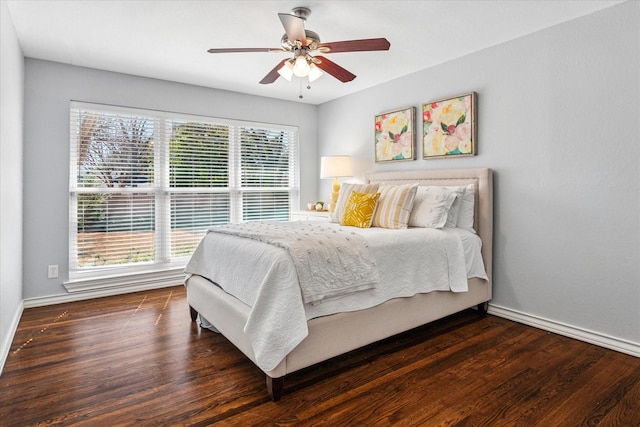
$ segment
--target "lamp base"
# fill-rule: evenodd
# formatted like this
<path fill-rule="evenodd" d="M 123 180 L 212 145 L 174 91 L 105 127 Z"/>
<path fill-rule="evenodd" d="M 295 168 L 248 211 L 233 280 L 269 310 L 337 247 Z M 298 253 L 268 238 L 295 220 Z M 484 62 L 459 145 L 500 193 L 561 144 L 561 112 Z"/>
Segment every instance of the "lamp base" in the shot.
<path fill-rule="evenodd" d="M 334 180 L 332 188 L 333 190 L 331 194 L 331 200 L 328 207 L 329 212 L 334 212 L 335 209 L 337 204 L 337 201 L 341 185 L 340 184 L 337 178 L 334 178 Z"/>

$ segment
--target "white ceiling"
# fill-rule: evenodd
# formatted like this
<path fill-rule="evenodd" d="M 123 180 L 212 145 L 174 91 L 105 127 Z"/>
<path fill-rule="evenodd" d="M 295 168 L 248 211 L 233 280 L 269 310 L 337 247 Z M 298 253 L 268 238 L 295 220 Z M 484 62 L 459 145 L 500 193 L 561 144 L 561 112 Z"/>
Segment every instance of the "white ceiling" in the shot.
<path fill-rule="evenodd" d="M 28 57 L 263 96 L 297 101 L 301 91 L 304 96 L 301 102 L 319 104 L 540 30 L 615 5 L 621 1 L 558 1 L 554 0 L 516 1 L 335 1 L 313 0 L 277 1 L 173 1 L 125 0 L 25 1 L 6 1 L 24 56 Z M 312 11 L 305 27 L 319 34 L 323 42 L 382 37 L 390 40 L 390 51 L 337 53 L 327 57 L 357 75 L 354 81 L 344 84 L 326 74 L 312 84 L 311 91 L 297 78 L 290 82 L 280 78 L 272 85 L 262 85 L 258 83 L 287 54 L 281 53 L 247 53 L 209 54 L 206 49 L 226 47 L 280 47 L 280 38 L 285 32 L 276 13 L 290 13 L 295 6 L 308 6 Z"/>

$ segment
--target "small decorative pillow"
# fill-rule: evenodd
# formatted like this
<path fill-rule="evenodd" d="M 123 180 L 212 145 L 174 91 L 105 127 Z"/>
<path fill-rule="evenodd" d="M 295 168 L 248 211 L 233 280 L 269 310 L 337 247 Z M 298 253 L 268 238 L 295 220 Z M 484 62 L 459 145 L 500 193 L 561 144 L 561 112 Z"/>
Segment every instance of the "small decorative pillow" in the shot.
<path fill-rule="evenodd" d="M 361 193 L 352 191 L 346 203 L 340 225 L 351 226 L 355 226 L 361 228 L 370 228 L 372 220 L 378 201 L 380 197 L 380 193 Z"/>
<path fill-rule="evenodd" d="M 432 228 L 441 228 L 445 226 L 450 208 L 455 200 L 459 195 L 457 191 L 452 191 L 446 187 L 436 187 L 423 186 L 419 187 L 414 201 L 414 205 L 409 220 L 409 226 L 415 227 Z"/>
<path fill-rule="evenodd" d="M 372 226 L 393 229 L 402 229 L 407 228 L 417 189 L 419 184 L 392 185 L 383 185 L 379 187 L 380 197 L 373 220 Z"/>
<path fill-rule="evenodd" d="M 331 222 L 340 223 L 342 219 L 344 208 L 349 197 L 352 191 L 363 193 L 376 193 L 378 189 L 378 184 L 365 184 L 347 183 L 343 183 L 339 192 L 339 193 L 337 202 L 333 213 L 331 217 Z"/>

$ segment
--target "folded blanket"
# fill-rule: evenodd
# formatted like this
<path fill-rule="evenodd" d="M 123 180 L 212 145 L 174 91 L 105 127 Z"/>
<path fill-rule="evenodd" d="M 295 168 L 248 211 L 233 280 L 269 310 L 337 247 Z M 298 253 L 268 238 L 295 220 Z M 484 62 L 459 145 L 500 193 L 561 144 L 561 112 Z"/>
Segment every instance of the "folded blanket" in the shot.
<path fill-rule="evenodd" d="M 304 303 L 315 303 L 326 299 L 349 294 L 358 291 L 376 288 L 379 282 L 375 259 L 368 249 L 366 240 L 361 236 L 345 228 L 329 227 L 320 222 L 250 222 L 209 228 L 208 232 L 226 234 L 256 240 L 286 249 L 291 257 L 296 269 Z"/>

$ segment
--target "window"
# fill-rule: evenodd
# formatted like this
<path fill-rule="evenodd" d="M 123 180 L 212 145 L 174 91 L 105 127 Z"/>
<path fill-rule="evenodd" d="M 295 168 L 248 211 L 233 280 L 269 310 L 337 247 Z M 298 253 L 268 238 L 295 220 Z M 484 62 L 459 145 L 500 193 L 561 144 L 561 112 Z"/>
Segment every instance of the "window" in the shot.
<path fill-rule="evenodd" d="M 297 129 L 292 127 L 145 111 L 72 102 L 71 106 L 70 195 L 70 280 L 147 271 L 155 271 L 183 266 L 209 227 L 229 223 L 265 220 L 288 220 L 291 212 L 298 204 Z"/>

